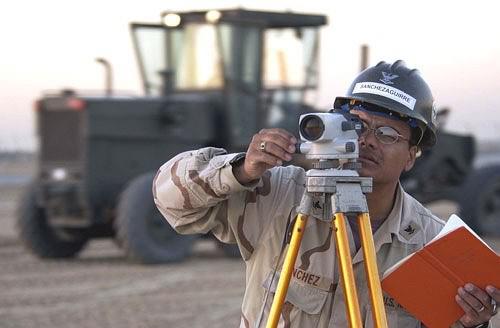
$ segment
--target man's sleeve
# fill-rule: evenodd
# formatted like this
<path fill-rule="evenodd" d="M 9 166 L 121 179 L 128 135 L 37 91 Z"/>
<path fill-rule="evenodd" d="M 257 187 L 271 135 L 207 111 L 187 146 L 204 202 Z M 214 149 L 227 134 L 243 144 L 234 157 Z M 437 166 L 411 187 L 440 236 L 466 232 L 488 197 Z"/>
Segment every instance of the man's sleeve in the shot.
<path fill-rule="evenodd" d="M 232 163 L 236 161 L 242 154 L 226 154 L 225 150 L 214 148 L 204 148 L 197 151 L 181 153 L 160 168 L 153 182 L 153 193 L 155 202 L 159 210 L 176 231 L 183 234 L 202 233 L 212 232 L 219 240 L 228 243 L 237 243 L 244 259 L 249 259 L 264 237 L 275 238 L 279 244 L 286 229 L 286 225 L 294 207 L 299 203 L 304 185 L 304 170 L 297 167 L 277 167 L 265 172 L 259 181 L 249 186 L 243 186 L 235 178 L 232 169 Z"/>
<path fill-rule="evenodd" d="M 176 231 L 183 234 L 204 233 L 211 231 L 223 242 L 235 242 L 235 237 L 228 225 L 228 199 L 230 195 L 235 195 L 230 206 L 237 207 L 243 204 L 235 194 L 253 188 L 241 185 L 235 178 L 232 172 L 231 162 L 239 154 L 226 154 L 226 150 L 214 148 L 204 148 L 199 150 L 181 153 L 160 167 L 153 182 L 153 194 L 155 203 L 162 214 Z"/>

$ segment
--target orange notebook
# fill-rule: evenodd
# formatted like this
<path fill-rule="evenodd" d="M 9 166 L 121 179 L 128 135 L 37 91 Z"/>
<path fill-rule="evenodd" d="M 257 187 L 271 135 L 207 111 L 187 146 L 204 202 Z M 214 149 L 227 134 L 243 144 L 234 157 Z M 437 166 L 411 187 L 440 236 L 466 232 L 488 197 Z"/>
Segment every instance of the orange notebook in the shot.
<path fill-rule="evenodd" d="M 382 289 L 397 300 L 399 304 L 430 328 L 436 328 L 449 327 L 463 316 L 464 312 L 455 300 L 457 289 L 469 282 L 483 289 L 488 285 L 500 286 L 500 257 L 490 248 L 456 216 L 453 216 L 465 225 L 450 231 L 427 244 L 424 248 L 406 258 L 387 270 L 382 281 Z"/>

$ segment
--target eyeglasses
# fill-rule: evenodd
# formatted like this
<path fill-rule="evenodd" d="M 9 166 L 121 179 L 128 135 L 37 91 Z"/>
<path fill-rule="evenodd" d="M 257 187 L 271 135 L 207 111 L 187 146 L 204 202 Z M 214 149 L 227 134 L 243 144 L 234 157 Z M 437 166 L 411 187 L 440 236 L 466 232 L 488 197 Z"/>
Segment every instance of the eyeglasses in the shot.
<path fill-rule="evenodd" d="M 400 139 L 402 140 L 409 141 L 409 139 L 403 136 L 397 132 L 393 127 L 383 126 L 375 128 L 371 128 L 367 123 L 363 121 L 363 133 L 366 133 L 372 131 L 377 139 L 379 141 L 383 144 L 393 144 L 397 143 Z"/>

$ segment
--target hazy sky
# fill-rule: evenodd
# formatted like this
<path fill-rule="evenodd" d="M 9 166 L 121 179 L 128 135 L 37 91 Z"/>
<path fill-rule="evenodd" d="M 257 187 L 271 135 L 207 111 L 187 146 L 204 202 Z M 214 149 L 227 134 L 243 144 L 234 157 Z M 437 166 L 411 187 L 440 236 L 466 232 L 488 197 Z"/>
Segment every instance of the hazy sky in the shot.
<path fill-rule="evenodd" d="M 473 2 L 443 1 L 332 1 L 328 3 L 324 1 L 195 1 L 191 0 L 175 1 L 144 0 L 138 1 L 77 1 L 47 0 L 43 1 L 17 0 L 0 4 L 0 39 L 2 43 L 0 54 L 0 150 L 17 148 L 30 149 L 36 147 L 36 135 L 32 103 L 44 91 L 70 87 L 82 90 L 102 90 L 104 82 L 102 67 L 94 62 L 95 57 L 105 57 L 112 63 L 114 70 L 114 88 L 136 94 L 141 94 L 139 77 L 127 23 L 133 21 L 158 23 L 160 11 L 243 7 L 249 9 L 265 9 L 327 14 L 330 24 L 322 30 L 320 75 L 322 79 L 316 106 L 329 107 L 337 94 L 342 96 L 359 69 L 360 44 L 370 44 L 370 65 L 382 60 L 391 61 L 403 58 L 410 67 L 418 68 L 431 87 L 438 105 L 451 107 L 453 111 L 448 126 L 450 130 L 466 133 L 473 133 L 482 139 L 500 139 L 500 107 L 497 98 L 500 91 L 500 22 L 494 1 L 477 0 Z"/>

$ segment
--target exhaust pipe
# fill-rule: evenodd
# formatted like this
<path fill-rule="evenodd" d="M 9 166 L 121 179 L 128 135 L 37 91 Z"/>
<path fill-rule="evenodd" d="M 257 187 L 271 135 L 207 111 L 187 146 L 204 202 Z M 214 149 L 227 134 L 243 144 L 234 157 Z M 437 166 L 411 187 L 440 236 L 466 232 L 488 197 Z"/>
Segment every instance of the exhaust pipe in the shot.
<path fill-rule="evenodd" d="M 361 46 L 361 56 L 360 67 L 360 71 L 361 71 L 365 70 L 368 66 L 369 48 L 369 46 L 365 44 Z"/>
<path fill-rule="evenodd" d="M 113 92 L 112 79 L 112 69 L 110 64 L 106 59 L 102 58 L 96 58 L 95 61 L 103 65 L 105 70 L 105 92 L 106 96 L 112 96 Z"/>

